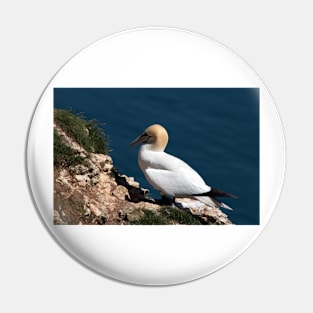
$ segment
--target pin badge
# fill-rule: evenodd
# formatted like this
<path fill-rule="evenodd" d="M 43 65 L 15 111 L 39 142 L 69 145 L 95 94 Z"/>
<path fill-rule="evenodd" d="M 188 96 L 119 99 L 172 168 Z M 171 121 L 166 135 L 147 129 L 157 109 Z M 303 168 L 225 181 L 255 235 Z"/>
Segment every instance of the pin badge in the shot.
<path fill-rule="evenodd" d="M 182 30 L 165 28 L 142 28 L 123 32 L 103 39 L 84 49 L 63 66 L 46 88 L 37 106 L 30 128 L 27 151 L 27 164 L 30 187 L 39 213 L 53 236 L 76 260 L 102 275 L 130 283 L 146 285 L 167 285 L 185 282 L 205 276 L 225 266 L 243 252 L 261 232 L 267 223 L 277 203 L 283 179 L 285 161 L 284 140 L 280 120 L 274 103 L 260 79 L 246 63 L 225 47 L 206 37 Z"/>

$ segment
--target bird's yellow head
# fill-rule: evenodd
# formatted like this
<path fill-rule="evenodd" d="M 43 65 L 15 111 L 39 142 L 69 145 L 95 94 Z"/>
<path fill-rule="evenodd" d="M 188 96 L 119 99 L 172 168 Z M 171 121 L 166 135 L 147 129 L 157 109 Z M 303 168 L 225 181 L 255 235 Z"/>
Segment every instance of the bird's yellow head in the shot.
<path fill-rule="evenodd" d="M 129 144 L 131 145 L 129 146 L 134 146 L 140 143 L 150 144 L 151 150 L 156 151 L 164 151 L 167 145 L 168 141 L 168 134 L 165 128 L 162 126 L 158 124 L 154 124 L 150 126 L 142 133 L 142 134 Z"/>

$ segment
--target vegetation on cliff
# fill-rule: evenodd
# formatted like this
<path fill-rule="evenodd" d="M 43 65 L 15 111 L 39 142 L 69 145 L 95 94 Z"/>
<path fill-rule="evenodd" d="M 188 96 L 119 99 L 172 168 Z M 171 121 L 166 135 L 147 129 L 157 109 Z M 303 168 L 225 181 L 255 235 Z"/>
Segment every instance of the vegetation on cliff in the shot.
<path fill-rule="evenodd" d="M 54 122 L 56 126 L 63 130 L 69 138 L 73 140 L 84 149 L 87 153 L 93 153 L 108 154 L 108 148 L 107 139 L 99 123 L 95 120 L 87 121 L 82 114 L 76 114 L 70 110 L 54 109 Z M 54 166 L 68 166 L 81 163 L 83 159 L 77 151 L 64 142 L 62 140 L 58 132 L 55 127 L 54 132 Z"/>
<path fill-rule="evenodd" d="M 84 117 L 82 113 L 77 114 L 70 110 L 54 109 L 54 121 L 56 125 L 60 126 L 65 133 L 80 145 L 87 151 L 93 153 L 108 154 L 108 147 L 107 138 L 102 129 L 100 124 L 95 120 L 88 120 Z"/>

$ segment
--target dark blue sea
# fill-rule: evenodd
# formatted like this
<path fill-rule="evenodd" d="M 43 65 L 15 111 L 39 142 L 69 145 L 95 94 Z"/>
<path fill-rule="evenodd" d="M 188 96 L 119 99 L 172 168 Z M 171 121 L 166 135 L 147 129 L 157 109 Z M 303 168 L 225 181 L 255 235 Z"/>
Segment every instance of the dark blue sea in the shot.
<path fill-rule="evenodd" d="M 54 93 L 54 108 L 72 109 L 77 113 L 82 113 L 87 119 L 96 119 L 99 123 L 103 123 L 103 128 L 109 139 L 109 143 L 114 164 L 120 173 L 132 176 L 140 183 L 141 187 L 149 189 L 154 197 L 159 197 L 158 192 L 153 190 L 146 181 L 137 163 L 137 157 L 138 147 L 130 148 L 129 143 L 139 135 L 150 125 L 156 123 L 163 125 L 169 133 L 169 143 L 165 151 L 182 159 L 194 168 L 204 179 L 209 185 L 236 195 L 238 199 L 223 198 L 222 200 L 233 208 L 233 211 L 224 210 L 234 224 L 253 225 L 259 224 L 259 88 L 55 88 Z"/>

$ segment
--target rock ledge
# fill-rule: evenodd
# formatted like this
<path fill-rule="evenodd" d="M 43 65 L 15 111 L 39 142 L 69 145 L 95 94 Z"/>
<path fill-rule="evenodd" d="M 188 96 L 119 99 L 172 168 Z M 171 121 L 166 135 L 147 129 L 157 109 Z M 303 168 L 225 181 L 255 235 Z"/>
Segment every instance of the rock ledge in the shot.
<path fill-rule="evenodd" d="M 79 155 L 82 161 L 78 164 L 69 166 L 58 166 L 54 168 L 54 224 L 99 225 L 161 224 L 206 224 L 223 225 L 232 224 L 225 213 L 218 209 L 213 209 L 196 200 L 186 198 L 176 199 L 178 208 L 166 207 L 157 200 L 150 198 L 148 190 L 140 187 L 133 177 L 122 175 L 114 168 L 112 158 L 107 155 L 88 152 L 72 139 L 67 136 L 60 126 L 54 125 L 54 129 L 61 138 L 63 142 Z"/>

